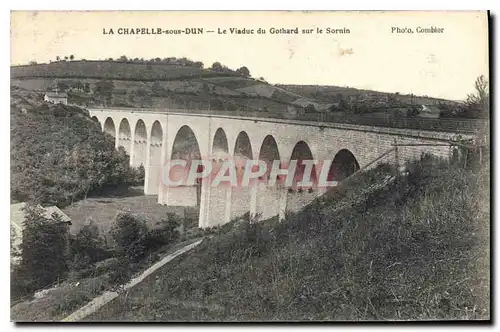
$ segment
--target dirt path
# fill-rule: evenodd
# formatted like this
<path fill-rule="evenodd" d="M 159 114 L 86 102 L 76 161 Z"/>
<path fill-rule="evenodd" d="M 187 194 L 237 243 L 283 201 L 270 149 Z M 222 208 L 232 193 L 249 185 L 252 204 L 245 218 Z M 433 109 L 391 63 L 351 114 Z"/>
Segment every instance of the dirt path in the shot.
<path fill-rule="evenodd" d="M 120 295 L 120 293 L 112 291 L 108 291 L 97 297 L 84 306 L 74 312 L 62 320 L 64 322 L 73 322 L 78 321 L 95 312 L 100 308 Z M 192 249 L 201 243 L 203 239 L 186 246 L 166 256 L 143 272 L 142 274 L 130 280 L 127 284 L 123 286 L 123 290 L 130 289 L 142 281 L 148 276 L 164 265 L 178 256 Z"/>

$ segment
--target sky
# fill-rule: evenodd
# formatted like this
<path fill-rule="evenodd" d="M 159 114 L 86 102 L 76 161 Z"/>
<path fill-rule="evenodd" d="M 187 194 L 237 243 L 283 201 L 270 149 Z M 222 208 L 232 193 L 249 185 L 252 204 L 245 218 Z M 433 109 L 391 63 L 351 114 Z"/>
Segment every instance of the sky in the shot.
<path fill-rule="evenodd" d="M 42 63 L 73 54 L 76 59 L 103 59 L 122 56 L 144 58 L 186 57 L 196 61 L 202 61 L 207 68 L 216 60 L 234 69 L 247 65 L 253 78 L 264 77 L 269 83 L 347 86 L 388 92 L 411 93 L 462 101 L 472 91 L 475 79 L 480 75 L 488 76 L 488 24 L 486 12 L 445 12 L 273 12 L 163 12 L 159 11 L 61 12 L 19 12 L 11 13 L 11 65 L 26 64 L 33 60 Z M 203 28 L 206 33 L 194 35 L 121 35 L 117 33 L 119 28 L 155 28 L 168 29 Z M 270 34 L 270 28 L 315 29 L 313 34 Z M 267 34 L 235 35 L 229 34 L 229 28 L 265 29 Z M 444 28 L 443 33 L 417 33 L 417 27 L 428 28 L 433 27 Z M 326 34 L 326 29 L 349 29 L 349 34 Z M 396 28 L 411 28 L 414 33 L 395 33 Z M 103 28 L 108 32 L 112 28 L 116 34 L 103 34 Z M 218 29 L 227 30 L 227 34 L 217 34 Z M 323 34 L 316 33 L 317 29 L 323 29 Z"/>

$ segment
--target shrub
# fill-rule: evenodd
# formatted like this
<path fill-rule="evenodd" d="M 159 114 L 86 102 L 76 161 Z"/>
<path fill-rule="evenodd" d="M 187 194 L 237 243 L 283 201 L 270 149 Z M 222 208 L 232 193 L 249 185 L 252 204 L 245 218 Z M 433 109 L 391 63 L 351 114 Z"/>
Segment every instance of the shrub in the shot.
<path fill-rule="evenodd" d="M 142 244 L 147 250 L 149 252 L 167 244 L 171 243 L 179 238 L 179 232 L 177 229 L 180 225 L 179 217 L 172 213 L 168 213 L 166 219 L 161 219 L 154 228 L 150 230 L 146 233 L 141 241 Z"/>
<path fill-rule="evenodd" d="M 106 248 L 104 238 L 99 233 L 98 227 L 91 221 L 81 229 L 72 239 L 71 244 L 72 260 L 70 264 L 72 270 L 78 270 L 91 267 L 96 262 L 109 258 L 111 254 L 109 250 Z"/>
<path fill-rule="evenodd" d="M 146 254 L 147 248 L 143 245 L 142 240 L 147 232 L 147 228 L 144 220 L 137 217 L 128 212 L 124 213 L 119 213 L 116 218 L 112 226 L 110 233 L 116 245 L 120 255 L 128 258 L 133 261 L 141 258 Z"/>
<path fill-rule="evenodd" d="M 66 257 L 67 251 L 67 238 L 68 234 L 67 225 L 63 223 L 55 215 L 52 220 L 44 217 L 41 210 L 37 207 L 28 205 L 25 209 L 25 219 L 21 246 L 21 260 L 20 265 L 14 269 L 12 276 L 12 292 L 18 296 L 26 294 L 51 284 L 65 278 L 67 271 Z"/>

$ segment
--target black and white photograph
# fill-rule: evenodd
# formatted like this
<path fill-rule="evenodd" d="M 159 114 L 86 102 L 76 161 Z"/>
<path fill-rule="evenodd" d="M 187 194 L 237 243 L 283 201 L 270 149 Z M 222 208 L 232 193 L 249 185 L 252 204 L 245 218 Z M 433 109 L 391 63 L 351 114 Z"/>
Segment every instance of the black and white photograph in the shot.
<path fill-rule="evenodd" d="M 15 322 L 209 322 L 232 323 L 273 322 L 366 322 L 491 321 L 490 87 L 490 19 L 489 11 L 17 11 L 10 12 L 10 321 Z"/>

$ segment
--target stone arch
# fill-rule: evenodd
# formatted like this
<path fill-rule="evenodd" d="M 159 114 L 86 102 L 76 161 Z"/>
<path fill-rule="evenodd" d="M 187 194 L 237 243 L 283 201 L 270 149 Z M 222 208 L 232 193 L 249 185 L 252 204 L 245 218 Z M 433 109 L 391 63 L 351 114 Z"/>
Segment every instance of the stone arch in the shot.
<path fill-rule="evenodd" d="M 115 138 L 116 138 L 116 130 L 114 122 L 112 118 L 111 117 L 107 117 L 105 121 L 103 127 L 103 131 L 108 134 Z"/>
<path fill-rule="evenodd" d="M 272 135 L 267 135 L 264 139 L 261 145 L 259 152 L 259 160 L 265 161 L 267 165 L 266 174 L 268 178 L 269 176 L 273 161 L 276 160 L 281 160 L 279 151 L 277 143 L 275 139 Z"/>
<path fill-rule="evenodd" d="M 248 135 L 245 131 L 241 131 L 238 135 L 236 139 L 234 150 L 234 156 L 241 156 L 250 159 L 253 157 L 252 148 L 250 139 Z"/>
<path fill-rule="evenodd" d="M 227 137 L 225 132 L 222 128 L 218 128 L 215 133 L 214 136 L 212 147 L 212 154 L 225 153 L 227 154 L 229 151 L 228 146 L 228 142 Z"/>
<path fill-rule="evenodd" d="M 127 118 L 123 118 L 120 123 L 119 125 L 118 138 L 118 147 L 122 146 L 129 156 L 131 153 L 131 128 L 129 122 Z"/>
<path fill-rule="evenodd" d="M 146 127 L 144 122 L 141 118 L 135 123 L 134 136 L 134 142 L 132 142 L 133 146 L 132 166 L 138 167 L 142 164 L 145 168 L 146 163 L 147 147 L 147 140 L 148 136 Z"/>
<path fill-rule="evenodd" d="M 313 155 L 309 146 L 306 142 L 301 140 L 295 144 L 291 154 L 290 161 L 295 159 L 297 163 L 294 174 L 288 174 L 288 176 L 293 176 L 292 187 L 287 188 L 285 208 L 286 211 L 297 212 L 312 201 L 316 197 L 317 185 L 317 173 L 315 164 L 311 167 L 309 174 L 305 174 L 307 168 L 304 162 L 306 160 L 314 160 Z M 306 184 L 303 182 L 309 182 L 312 184 Z"/>
<path fill-rule="evenodd" d="M 173 182 L 181 179 L 185 180 L 186 179 L 193 160 L 200 160 L 201 158 L 200 148 L 198 140 L 193 130 L 187 125 L 183 125 L 177 132 L 175 136 L 170 157 L 171 160 L 179 159 L 188 162 L 184 170 L 181 170 L 178 166 L 177 170 L 172 169 L 169 175 Z M 168 188 L 168 194 L 167 201 L 169 205 L 186 206 L 198 207 L 198 212 L 201 201 L 201 192 L 203 181 L 197 181 L 194 186 L 188 185 L 184 182 L 182 185 Z M 167 176 L 167 174 L 163 174 L 163 176 Z"/>
<path fill-rule="evenodd" d="M 336 154 L 333 159 L 331 166 L 330 166 L 327 178 L 328 181 L 341 181 L 355 172 L 360 169 L 359 163 L 354 155 L 350 150 L 346 149 L 340 149 Z"/>
<path fill-rule="evenodd" d="M 162 162 L 161 158 L 162 152 L 163 137 L 164 133 L 160 122 L 157 119 L 153 124 L 151 128 L 150 136 L 149 155 L 149 159 L 148 166 L 145 171 L 145 177 L 146 181 L 145 186 L 145 193 L 149 195 L 158 194 L 159 188 L 161 181 L 160 179 L 162 166 Z"/>
<path fill-rule="evenodd" d="M 91 120 L 100 125 L 100 121 L 99 120 L 96 116 L 92 116 L 91 119 Z"/>
<path fill-rule="evenodd" d="M 268 186 L 267 183 L 269 179 L 273 163 L 276 160 L 281 160 L 278 146 L 275 138 L 271 135 L 267 135 L 264 139 L 260 147 L 258 160 L 265 162 L 267 166 L 265 174 L 258 179 L 262 181 L 255 189 L 254 198 L 256 202 L 256 219 L 265 220 L 280 214 L 281 200 L 283 188 L 279 184 L 279 183 L 273 186 Z"/>
<path fill-rule="evenodd" d="M 231 202 L 231 182 L 220 182 L 217 186 L 211 186 L 208 204 L 209 211 L 207 221 L 211 227 L 212 226 L 229 222 Z M 212 164 L 212 174 L 218 174 L 221 170 L 226 160 L 227 162 L 230 158 L 228 146 L 228 140 L 225 132 L 222 128 L 218 128 L 214 135 L 212 143 L 212 152 L 211 156 Z"/>
<path fill-rule="evenodd" d="M 241 184 L 247 160 L 251 160 L 253 156 L 252 148 L 250 139 L 248 135 L 245 131 L 241 131 L 236 138 L 235 145 L 233 151 L 233 159 L 236 170 L 237 181 L 238 185 L 234 186 L 233 185 L 231 197 L 231 207 L 230 218 L 245 216 L 245 218 L 249 220 L 251 207 L 251 191 L 249 187 L 242 187 Z"/>
<path fill-rule="evenodd" d="M 304 190 L 310 190 L 317 186 L 317 174 L 316 167 L 314 164 L 309 174 L 305 175 L 305 171 L 306 167 L 304 160 L 314 160 L 311 150 L 309 146 L 306 142 L 301 140 L 295 144 L 291 155 L 290 160 L 296 160 L 297 162 L 295 174 L 288 176 L 293 176 L 293 180 L 292 189 L 301 191 Z M 299 185 L 297 184 L 303 180 L 306 180 L 308 177 L 313 184 L 312 186 L 304 185 Z"/>

